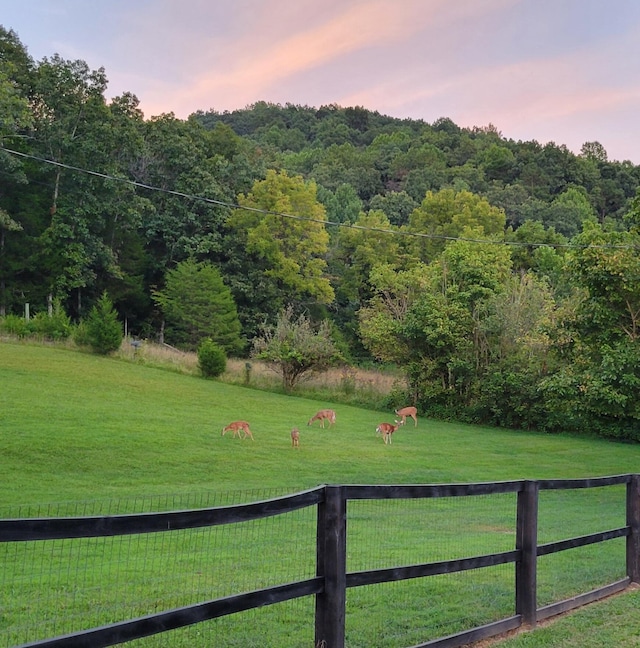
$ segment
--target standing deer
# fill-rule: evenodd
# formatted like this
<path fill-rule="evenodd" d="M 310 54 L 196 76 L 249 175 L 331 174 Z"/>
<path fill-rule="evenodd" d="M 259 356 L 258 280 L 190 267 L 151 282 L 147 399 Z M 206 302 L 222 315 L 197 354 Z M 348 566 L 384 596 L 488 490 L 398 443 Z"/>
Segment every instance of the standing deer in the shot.
<path fill-rule="evenodd" d="M 376 429 L 376 435 L 382 435 L 385 444 L 391 444 L 391 439 L 392 435 L 398 428 L 405 423 L 402 421 L 395 420 L 395 425 L 388 423 L 380 423 Z"/>
<path fill-rule="evenodd" d="M 414 419 L 414 427 L 417 426 L 417 411 L 416 407 L 409 406 L 399 409 L 395 410 L 395 414 L 401 418 L 402 424 L 406 423 L 406 417 L 409 416 Z"/>
<path fill-rule="evenodd" d="M 243 438 L 245 439 L 249 437 L 253 440 L 255 440 L 249 428 L 249 423 L 245 421 L 234 421 L 229 424 L 222 429 L 222 436 L 224 436 L 226 432 L 232 430 L 234 439 L 236 436 L 240 437 L 240 432 L 243 430 L 244 434 Z"/>
<path fill-rule="evenodd" d="M 298 428 L 293 428 L 291 431 L 292 447 L 299 447 L 299 432 Z"/>
<path fill-rule="evenodd" d="M 310 426 L 316 420 L 320 420 L 322 428 L 324 429 L 324 423 L 326 419 L 329 423 L 329 426 L 335 424 L 336 420 L 336 415 L 335 411 L 330 409 L 320 410 L 309 420 L 307 425 Z"/>

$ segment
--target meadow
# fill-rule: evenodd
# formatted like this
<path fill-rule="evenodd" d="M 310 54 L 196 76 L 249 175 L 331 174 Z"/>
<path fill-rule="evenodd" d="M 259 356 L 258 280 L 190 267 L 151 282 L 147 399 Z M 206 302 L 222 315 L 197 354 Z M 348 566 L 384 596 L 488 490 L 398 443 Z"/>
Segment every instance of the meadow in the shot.
<path fill-rule="evenodd" d="M 0 517 L 57 514 L 159 510 L 243 501 L 292 492 L 327 483 L 364 484 L 481 482 L 501 480 L 593 477 L 638 471 L 640 447 L 591 438 L 521 432 L 438 421 L 422 415 L 416 428 L 410 419 L 386 446 L 374 431 L 379 422 L 393 421 L 393 411 L 360 407 L 334 401 L 325 385 L 316 387 L 316 398 L 260 390 L 256 367 L 249 387 L 243 384 L 241 363 L 221 380 L 204 380 L 191 371 L 126 356 L 104 358 L 63 348 L 3 342 L 0 352 Z M 443 503 L 396 505 L 375 511 L 365 502 L 353 507 L 349 523 L 355 541 L 362 540 L 364 549 L 349 556 L 351 570 L 417 559 L 428 537 L 438 542 L 439 560 L 487 547 L 512 548 L 513 501 L 482 501 L 466 511 L 442 511 Z M 508 573 L 497 569 L 475 581 L 461 581 L 457 588 L 436 579 L 427 587 L 413 583 L 391 585 L 372 597 L 356 588 L 350 598 L 349 645 L 405 646 L 418 641 L 408 630 L 422 609 L 421 601 L 434 599 L 454 617 L 463 610 L 469 619 L 469 602 L 461 593 L 475 595 L 500 610 L 506 609 L 511 586 Z M 223 592 L 219 577 L 205 584 L 204 590 L 223 595 L 255 586 L 255 578 L 270 562 L 284 565 L 283 579 L 313 574 L 313 547 L 306 532 L 315 521 L 303 515 L 292 520 L 294 549 L 281 539 L 292 532 L 276 526 L 263 529 L 259 538 L 241 534 L 215 546 L 216 558 L 232 581 Z M 582 533 L 624 524 L 624 505 L 618 492 L 583 495 L 575 501 L 569 493 L 548 494 L 541 533 L 549 540 L 565 537 L 568 526 Z M 282 611 L 256 612 L 253 621 L 264 627 L 274 628 L 282 614 L 287 630 L 249 638 L 251 624 L 244 624 L 244 634 L 237 635 L 233 617 L 219 622 L 212 631 L 219 641 L 201 645 L 298 646 L 312 624 L 312 603 L 306 602 Z M 129 574 L 156 562 L 182 578 L 181 560 L 205 553 L 191 538 L 177 537 L 174 545 L 149 550 L 144 546 L 127 548 L 126 569 Z M 542 595 L 552 600 L 584 585 L 584 577 L 553 579 L 554 565 L 541 585 Z M 619 568 L 587 553 L 579 562 L 590 565 L 595 586 Z M 221 428 L 236 418 L 249 421 L 255 440 L 221 436 Z M 332 406 L 337 411 L 337 425 L 324 429 L 306 423 L 317 410 Z M 153 607 L 161 597 L 158 581 L 133 589 Z M 29 591 L 43 589 L 32 573 L 21 573 L 26 594 L 19 607 L 29 609 Z M 182 640 L 138 645 L 193 645 L 199 628 Z M 449 523 L 464 520 L 470 534 L 464 539 Z M 109 581 L 103 565 L 88 576 L 89 580 Z M 62 601 L 61 594 L 72 586 L 65 580 L 48 601 Z M 291 448 L 290 429 L 300 429 L 300 448 Z M 369 392 L 378 388 L 373 377 L 364 383 Z M 122 546 L 113 547 L 105 553 L 123 554 Z M 193 571 L 204 573 L 210 557 Z M 574 520 L 581 509 L 587 510 L 586 519 Z M 82 549 L 92 556 L 97 550 L 90 544 Z M 611 561 L 620 561 L 621 544 Z"/>

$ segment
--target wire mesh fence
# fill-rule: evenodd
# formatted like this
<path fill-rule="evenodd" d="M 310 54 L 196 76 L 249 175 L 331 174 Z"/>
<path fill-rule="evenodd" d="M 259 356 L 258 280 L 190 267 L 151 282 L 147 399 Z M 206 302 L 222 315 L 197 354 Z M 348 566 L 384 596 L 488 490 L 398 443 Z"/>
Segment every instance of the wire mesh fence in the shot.
<path fill-rule="evenodd" d="M 316 516 L 312 507 L 280 515 L 235 524 L 155 533 L 89 538 L 0 543 L 0 645 L 12 646 L 230 595 L 315 576 Z M 153 498 L 72 503 L 29 509 L 28 517 L 56 517 L 108 515 L 231 505 L 275 497 L 285 493 L 270 490 L 247 492 Z M 140 646 L 183 645 L 234 645 L 232 628 L 238 628 L 246 646 L 247 620 L 261 615 L 256 611 L 250 611 L 173 633 L 172 643 L 163 635 L 135 642 Z M 265 614 L 267 625 L 299 626 L 313 639 L 313 606 L 299 601 L 290 601 Z M 290 645 L 304 645 L 294 635 Z M 211 643 L 212 635 L 225 643 Z M 193 644 L 194 637 L 200 637 L 201 644 Z"/>
<path fill-rule="evenodd" d="M 538 540 L 541 545 L 574 537 L 578 537 L 625 526 L 626 522 L 626 498 L 624 484 L 596 488 L 541 491 L 539 497 Z M 626 538 L 616 538 L 602 543 L 569 549 L 565 551 L 539 557 L 537 574 L 538 596 L 538 608 L 568 598 L 626 577 Z"/>
<path fill-rule="evenodd" d="M 311 506 L 264 518 L 224 525 L 115 536 L 0 543 L 0 647 L 8 647 L 289 582 L 312 578 L 316 575 L 317 507 Z M 347 506 L 347 569 L 349 573 L 461 559 L 513 550 L 516 545 L 517 492 L 465 496 L 349 500 Z M 350 647 L 401 648 L 493 622 L 514 615 L 515 564 L 511 562 L 490 567 L 347 588 L 345 642 Z M 314 644 L 314 596 L 303 596 L 130 642 L 133 647 L 261 647 L 297 648 Z M 625 486 L 540 491 L 538 529 L 540 545 L 620 527 L 626 524 Z M 625 537 L 538 557 L 538 606 L 543 606 L 625 577 Z M 244 504 L 292 494 L 279 488 L 255 491 L 218 492 L 113 500 L 100 500 L 0 509 L 0 518 L 107 516 L 123 514 L 197 509 Z"/>
<path fill-rule="evenodd" d="M 347 571 L 381 569 L 395 566 L 452 560 L 511 550 L 515 547 L 516 511 L 516 493 L 506 493 L 468 497 L 449 497 L 408 500 L 403 499 L 355 501 L 348 504 L 348 528 Z M 514 564 L 506 564 L 485 569 L 373 585 L 349 589 L 347 593 L 347 627 L 348 645 L 353 647 L 374 645 L 380 648 L 397 648 L 436 638 L 497 620 L 513 614 L 514 600 Z"/>

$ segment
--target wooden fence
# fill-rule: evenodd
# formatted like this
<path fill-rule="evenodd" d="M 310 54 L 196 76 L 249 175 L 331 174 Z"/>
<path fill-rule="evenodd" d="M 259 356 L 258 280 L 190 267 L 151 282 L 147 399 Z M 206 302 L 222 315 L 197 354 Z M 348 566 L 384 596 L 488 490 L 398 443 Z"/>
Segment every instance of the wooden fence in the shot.
<path fill-rule="evenodd" d="M 316 577 L 203 602 L 57 637 L 25 644 L 21 647 L 97 648 L 119 644 L 247 610 L 307 596 L 315 596 L 315 644 L 317 648 L 345 648 L 346 588 L 459 572 L 511 563 L 515 564 L 514 610 L 512 615 L 496 622 L 423 643 L 413 647 L 455 647 L 494 636 L 524 625 L 533 626 L 539 621 L 622 590 L 632 582 L 640 583 L 640 475 L 630 474 L 589 479 L 514 481 L 491 483 L 426 485 L 326 485 L 292 495 L 243 505 L 161 513 L 67 518 L 0 519 L 0 543 L 77 538 L 89 538 L 161 532 L 231 524 L 275 516 L 308 507 L 317 507 Z M 517 495 L 516 540 L 513 550 L 452 560 L 347 573 L 346 557 L 348 501 L 456 497 L 464 497 L 512 492 Z M 626 578 L 546 607 L 537 608 L 537 557 L 622 537 L 626 537 Z M 538 544 L 538 498 L 541 490 L 585 489 L 626 484 L 626 526 L 545 544 Z"/>

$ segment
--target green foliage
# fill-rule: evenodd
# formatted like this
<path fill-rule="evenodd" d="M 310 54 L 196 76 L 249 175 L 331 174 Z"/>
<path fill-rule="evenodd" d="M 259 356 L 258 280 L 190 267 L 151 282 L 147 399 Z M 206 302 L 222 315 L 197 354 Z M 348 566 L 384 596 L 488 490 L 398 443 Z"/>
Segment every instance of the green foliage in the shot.
<path fill-rule="evenodd" d="M 401 192 L 389 192 L 385 196 L 377 195 L 372 198 L 370 202 L 370 209 L 377 210 L 384 212 L 390 223 L 396 226 L 401 226 L 407 224 L 411 215 L 418 205 L 405 190 Z"/>
<path fill-rule="evenodd" d="M 277 283 L 290 299 L 301 300 L 311 297 L 321 303 L 331 303 L 334 298 L 334 291 L 325 275 L 326 263 L 324 257 L 328 248 L 329 235 L 321 222 L 326 217 L 323 205 L 317 200 L 315 182 L 306 182 L 300 177 L 291 177 L 284 172 L 269 171 L 265 180 L 255 183 L 248 196 L 239 195 L 239 203 L 248 210 L 236 210 L 228 221 L 237 232 L 239 237 L 246 242 L 247 250 L 255 255 L 264 265 L 264 275 Z M 294 215 L 299 218 L 280 217 L 281 213 Z"/>
<path fill-rule="evenodd" d="M 438 192 L 429 191 L 419 207 L 411 215 L 406 231 L 429 235 L 429 238 L 408 238 L 408 247 L 414 255 L 426 262 L 434 260 L 444 249 L 447 238 L 454 238 L 462 236 L 465 230 L 474 230 L 477 238 L 490 238 L 495 235 L 503 236 L 506 220 L 506 216 L 503 210 L 490 204 L 484 197 L 465 190 L 444 189 Z"/>
<path fill-rule="evenodd" d="M 27 337 L 36 337 L 54 341 L 68 338 L 72 333 L 74 328 L 69 317 L 65 313 L 59 300 L 55 301 L 51 316 L 45 310 L 38 313 L 31 317 L 28 322 L 23 316 L 10 314 L 0 319 L 0 330 L 10 335 L 22 338 Z"/>
<path fill-rule="evenodd" d="M 197 351 L 198 361 L 198 365 L 204 377 L 219 377 L 226 369 L 227 358 L 224 349 L 209 337 L 201 342 Z"/>
<path fill-rule="evenodd" d="M 55 300 L 51 315 L 46 312 L 37 313 L 29 322 L 29 330 L 33 333 L 50 340 L 60 340 L 68 338 L 72 332 L 73 328 L 70 317 L 65 313 L 59 300 Z"/>
<path fill-rule="evenodd" d="M 19 316 L 12 314 L 8 314 L 0 319 L 0 330 L 6 333 L 20 338 L 25 337 L 29 334 L 29 329 L 27 321 L 23 316 Z"/>
<path fill-rule="evenodd" d="M 114 309 L 111 301 L 106 292 L 105 292 L 91 310 L 85 322 L 86 339 L 94 352 L 102 355 L 106 355 L 119 349 L 123 338 L 122 326 L 118 319 L 118 314 Z"/>
<path fill-rule="evenodd" d="M 502 291 L 505 283 L 511 276 L 512 265 L 510 249 L 506 246 L 481 243 L 468 240 L 458 240 L 449 244 L 435 264 L 439 269 L 444 293 L 447 297 L 467 306 L 471 311 L 482 300 Z M 469 238 L 481 235 L 479 230 L 464 229 L 464 237 Z"/>
<path fill-rule="evenodd" d="M 3 117 L 0 121 L 0 142 L 7 138 L 17 135 L 25 128 L 31 126 L 33 121 L 29 108 L 28 98 L 24 94 L 24 89 L 14 81 L 29 73 L 32 63 L 26 51 L 13 31 L 7 31 L 0 25 L 0 59 L 2 63 L 2 69 L 0 69 L 0 113 Z"/>
<path fill-rule="evenodd" d="M 162 309 L 168 326 L 167 336 L 171 342 L 189 349 L 196 349 L 203 338 L 210 338 L 228 353 L 237 353 L 242 347 L 240 336 L 241 329 L 234 300 L 229 289 L 224 283 L 219 271 L 213 265 L 204 262 L 200 263 L 190 259 L 180 263 L 166 274 L 166 288 L 153 294 L 156 302 Z"/>
<path fill-rule="evenodd" d="M 356 221 L 363 208 L 363 203 L 352 186 L 348 184 L 340 184 L 334 192 L 319 185 L 317 193 L 318 199 L 324 205 L 326 212 L 326 219 L 330 222 L 352 223 Z"/>
<path fill-rule="evenodd" d="M 477 384 L 477 390 L 471 410 L 475 419 L 493 425 L 514 429 L 541 429 L 547 419 L 546 405 L 540 387 L 540 374 L 532 367 L 515 356 L 497 364 Z"/>
<path fill-rule="evenodd" d="M 572 363 L 563 366 L 540 382 L 540 387 L 548 413 L 540 427 L 551 431 L 566 430 L 596 434 L 604 437 L 636 442 L 640 442 L 640 406 L 637 395 L 640 388 L 640 347 L 636 342 L 623 340 L 612 345 L 604 344 L 596 351 L 582 345 L 572 353 Z"/>
<path fill-rule="evenodd" d="M 371 271 L 370 281 L 376 293 L 368 304 L 359 310 L 359 331 L 363 343 L 377 359 L 402 364 L 411 360 L 406 340 L 401 332 L 407 313 L 417 300 L 430 285 L 430 279 L 433 274 L 424 264 L 417 264 L 409 270 L 397 270 L 390 264 L 379 264 Z"/>
<path fill-rule="evenodd" d="M 441 401 L 443 396 L 447 402 L 454 397 L 459 400 L 467 398 L 468 387 L 473 371 L 472 317 L 468 309 L 441 294 L 424 293 L 408 311 L 402 326 L 402 334 L 408 345 L 410 358 L 411 383 L 415 386 L 429 384 L 431 395 L 426 401 L 432 400 Z"/>
<path fill-rule="evenodd" d="M 80 321 L 74 328 L 72 333 L 73 341 L 80 347 L 90 347 L 90 342 L 87 324 L 86 321 Z"/>
<path fill-rule="evenodd" d="M 587 296 L 581 307 L 581 333 L 595 342 L 600 343 L 623 338 L 640 341 L 640 256 L 637 251 L 640 246 L 640 234 L 636 232 L 605 232 L 601 225 L 593 223 L 586 223 L 583 233 L 574 240 L 577 245 L 569 257 L 569 268 L 576 284 L 586 288 Z"/>
<path fill-rule="evenodd" d="M 305 315 L 294 316 L 293 308 L 289 306 L 280 313 L 275 326 L 263 326 L 262 335 L 253 340 L 252 356 L 266 362 L 283 377 L 283 390 L 290 392 L 300 380 L 339 364 L 342 359 L 331 337 L 329 323 L 325 320 L 316 328 Z"/>

